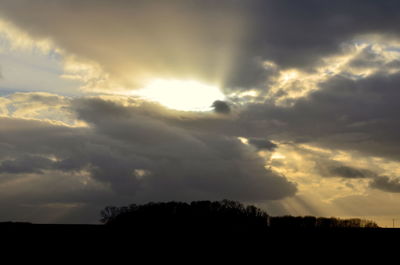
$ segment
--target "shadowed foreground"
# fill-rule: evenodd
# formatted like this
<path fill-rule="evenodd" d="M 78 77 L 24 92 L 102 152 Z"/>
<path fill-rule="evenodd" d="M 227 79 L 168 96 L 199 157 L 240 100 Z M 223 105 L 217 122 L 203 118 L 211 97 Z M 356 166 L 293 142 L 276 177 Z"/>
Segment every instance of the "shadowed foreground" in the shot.
<path fill-rule="evenodd" d="M 46 247 L 63 249 L 66 245 L 70 249 L 82 251 L 90 247 L 99 250 L 131 251 L 141 249 L 178 249 L 188 251 L 199 251 L 226 248 L 230 250 L 248 248 L 269 251 L 288 249 L 321 251 L 347 253 L 359 249 L 368 249 L 386 242 L 396 239 L 400 236 L 400 229 L 386 229 L 380 228 L 371 221 L 356 219 L 345 220 L 334 218 L 296 217 L 287 216 L 281 217 L 271 217 L 265 212 L 253 206 L 244 207 L 241 203 L 225 200 L 220 202 L 199 201 L 188 204 L 179 202 L 159 203 L 151 203 L 143 205 L 133 205 L 126 207 L 106 207 L 101 213 L 103 225 L 67 225 L 45 224 L 15 223 L 0 223 L 0 232 L 4 241 L 19 248 L 35 246 L 39 242 L 45 242 Z"/>

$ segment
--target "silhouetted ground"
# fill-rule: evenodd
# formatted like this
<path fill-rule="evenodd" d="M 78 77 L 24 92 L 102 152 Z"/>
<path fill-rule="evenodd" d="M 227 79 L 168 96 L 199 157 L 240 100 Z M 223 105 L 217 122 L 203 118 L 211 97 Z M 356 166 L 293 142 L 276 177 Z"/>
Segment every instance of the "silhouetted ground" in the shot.
<path fill-rule="evenodd" d="M 184 239 L 189 241 L 198 240 L 210 240 L 210 243 L 218 241 L 227 241 L 239 239 L 250 239 L 259 242 L 272 242 L 289 244 L 294 243 L 317 242 L 318 240 L 322 243 L 328 243 L 337 240 L 341 240 L 343 245 L 355 242 L 362 243 L 368 243 L 362 240 L 369 241 L 373 239 L 382 240 L 386 240 L 395 239 L 396 243 L 400 237 L 400 229 L 395 228 L 333 228 L 329 229 L 309 228 L 282 228 L 270 229 L 263 231 L 237 231 L 228 229 L 224 231 L 208 231 L 204 230 L 190 231 L 186 229 L 165 231 L 158 229 L 153 230 L 116 227 L 112 227 L 104 225 L 94 225 L 78 224 L 74 225 L 64 224 L 42 224 L 8 223 L 0 223 L 0 233 L 2 238 L 13 238 L 21 243 L 33 240 L 40 240 L 44 239 L 55 240 L 74 238 L 80 240 L 74 243 L 81 243 L 85 241 L 95 244 L 98 239 L 101 239 L 102 243 L 106 244 L 118 239 L 150 240 L 161 242 L 176 239 Z"/>
<path fill-rule="evenodd" d="M 103 262 L 107 260 L 113 264 L 120 264 L 127 258 L 134 260 L 146 258 L 147 262 L 160 260 L 178 261 L 193 264 L 187 261 L 188 258 L 208 264 L 217 257 L 225 262 L 240 259 L 247 259 L 246 264 L 251 264 L 259 259 L 268 259 L 270 263 L 275 263 L 270 260 L 278 258 L 281 263 L 307 261 L 311 260 L 321 264 L 328 260 L 338 262 L 352 260 L 356 261 L 378 258 L 381 264 L 385 264 L 385 259 L 396 258 L 398 251 L 398 240 L 400 236 L 400 229 L 374 228 L 341 228 L 325 229 L 307 228 L 285 229 L 279 228 L 260 231 L 239 232 L 234 230 L 217 231 L 163 230 L 157 229 L 112 227 L 103 225 L 80 225 L 0 224 L 0 230 L 3 253 L 17 250 L 22 257 L 48 258 L 52 255 L 57 256 L 57 260 L 73 259 L 71 262 L 81 261 L 81 255 L 86 257 L 87 263 L 92 264 L 96 260 Z"/>
<path fill-rule="evenodd" d="M 153 203 L 142 205 L 131 205 L 127 207 L 106 207 L 102 214 L 103 225 L 75 225 L 10 223 L 0 223 L 0 237 L 3 253 L 7 252 L 3 246 L 21 252 L 34 249 L 35 254 L 56 253 L 64 258 L 70 255 L 85 254 L 97 259 L 111 259 L 115 265 L 115 260 L 126 256 L 135 261 L 137 255 L 145 255 L 148 260 L 163 258 L 181 258 L 187 254 L 198 259 L 216 254 L 234 260 L 237 256 L 260 257 L 267 260 L 278 255 L 281 262 L 294 259 L 316 260 L 320 263 L 333 259 L 345 258 L 349 255 L 359 259 L 378 255 L 382 264 L 384 259 L 392 257 L 398 250 L 398 241 L 400 237 L 400 229 L 378 228 L 374 223 L 367 220 L 351 219 L 343 220 L 335 218 L 297 217 L 288 216 L 272 217 L 254 206 L 245 207 L 237 202 L 225 200 L 218 202 L 200 201 L 189 204 L 173 202 L 165 203 Z M 324 259 L 317 258 L 324 254 Z"/>

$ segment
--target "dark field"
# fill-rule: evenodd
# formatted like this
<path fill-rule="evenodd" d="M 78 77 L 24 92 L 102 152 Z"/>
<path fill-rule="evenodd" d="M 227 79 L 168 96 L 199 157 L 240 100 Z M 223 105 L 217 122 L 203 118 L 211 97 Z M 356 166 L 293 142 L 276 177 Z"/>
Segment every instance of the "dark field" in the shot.
<path fill-rule="evenodd" d="M 238 202 L 225 200 L 218 202 L 196 201 L 189 204 L 176 202 L 160 203 L 152 203 L 119 207 L 106 207 L 101 213 L 103 225 L 78 224 L 74 225 L 17 223 L 13 222 L 0 223 L 0 233 L 2 241 L 8 247 L 27 250 L 38 249 L 35 253 L 49 251 L 62 254 L 93 253 L 97 258 L 122 257 L 127 254 L 136 255 L 150 254 L 147 259 L 159 258 L 160 253 L 173 257 L 189 254 L 203 257 L 216 254 L 231 258 L 242 255 L 258 256 L 285 254 L 279 258 L 286 259 L 297 258 L 296 254 L 308 258 L 324 253 L 329 259 L 347 256 L 357 256 L 363 253 L 364 258 L 373 255 L 381 255 L 381 258 L 389 258 L 397 252 L 397 242 L 400 237 L 400 229 L 380 228 L 368 220 L 329 218 L 307 216 L 303 217 L 283 216 L 273 217 L 253 206 L 245 206 Z"/>
<path fill-rule="evenodd" d="M 205 264 L 213 264 L 218 261 L 225 265 L 228 261 L 237 263 L 237 260 L 246 260 L 245 264 L 257 264 L 260 259 L 269 264 L 278 264 L 274 260 L 287 264 L 311 261 L 320 264 L 354 261 L 356 265 L 362 260 L 379 260 L 379 264 L 386 264 L 391 260 L 397 260 L 398 246 L 397 242 L 400 237 L 400 229 L 377 228 L 313 229 L 270 229 L 263 231 L 244 231 L 226 230 L 222 232 L 199 230 L 161 230 L 156 228 L 152 230 L 137 228 L 119 228 L 102 225 L 7 224 L 0 224 L 0 230 L 3 253 L 18 251 L 17 258 L 56 261 L 60 258 L 73 264 L 80 264 L 85 259 L 89 264 L 98 263 L 106 261 L 111 264 L 125 264 L 127 258 L 132 259 L 134 264 L 143 264 L 136 261 L 143 260 L 150 262 L 168 261 L 168 264 L 175 262 L 190 264 L 195 261 Z M 57 262 L 53 264 L 62 264 Z"/>
<path fill-rule="evenodd" d="M 157 228 L 153 230 L 138 228 L 127 228 L 111 227 L 104 225 L 94 225 L 78 224 L 74 225 L 64 224 L 37 224 L 15 223 L 0 223 L 0 233 L 3 240 L 7 239 L 22 244 L 45 240 L 61 243 L 65 240 L 74 240 L 74 244 L 77 245 L 89 243 L 95 245 L 110 245 L 121 242 L 128 239 L 131 243 L 150 242 L 155 245 L 162 244 L 179 239 L 188 242 L 208 242 L 210 244 L 214 244 L 218 242 L 232 243 L 243 240 L 247 243 L 263 243 L 268 244 L 273 243 L 289 246 L 307 244 L 315 244 L 316 248 L 320 244 L 333 244 L 338 241 L 342 247 L 356 247 L 360 244 L 365 246 L 369 244 L 375 245 L 378 241 L 382 244 L 393 242 L 395 247 L 400 237 L 400 229 L 392 228 L 334 228 L 330 229 L 308 228 L 283 228 L 269 229 L 262 231 L 236 231 L 233 229 L 227 229 L 223 231 L 208 230 L 202 229 L 193 230 L 183 229 L 161 230 Z"/>

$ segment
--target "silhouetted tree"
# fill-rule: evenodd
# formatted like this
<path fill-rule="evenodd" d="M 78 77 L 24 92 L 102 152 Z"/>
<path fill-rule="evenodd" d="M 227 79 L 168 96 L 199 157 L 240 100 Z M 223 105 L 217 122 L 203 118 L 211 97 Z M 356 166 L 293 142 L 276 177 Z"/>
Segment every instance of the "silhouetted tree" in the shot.
<path fill-rule="evenodd" d="M 156 203 L 152 202 L 142 205 L 132 204 L 128 206 L 121 207 L 109 206 L 101 211 L 101 221 L 105 224 L 111 227 L 124 227 L 146 229 L 150 231 L 162 231 L 219 232 L 223 231 L 262 232 L 269 228 L 288 229 L 313 229 L 350 228 L 378 228 L 377 224 L 371 221 L 357 218 L 348 219 L 344 219 L 308 216 L 300 217 L 288 216 L 269 217 L 266 212 L 252 205 L 246 206 L 237 201 L 225 200 L 220 201 L 194 201 L 190 203 L 180 202 L 162 202 Z"/>
<path fill-rule="evenodd" d="M 224 231 L 231 230 L 242 231 L 267 229 L 269 225 L 269 217 L 267 213 L 254 206 L 245 206 L 239 202 L 226 200 L 220 201 L 194 201 L 189 204 L 182 202 L 171 202 L 149 203 L 142 205 L 137 205 L 133 204 L 127 207 L 121 207 L 107 206 L 101 213 L 101 222 L 113 227 L 133 227 L 148 228 L 154 231 L 158 229 L 165 230 L 178 230 L 203 231 L 207 230 L 212 231 Z"/>
<path fill-rule="evenodd" d="M 332 217 L 328 218 L 324 217 L 318 217 L 318 218 L 311 216 L 300 217 L 288 216 L 282 216 L 278 217 L 270 217 L 270 226 L 273 228 L 376 228 L 379 226 L 372 221 L 368 220 L 360 219 L 356 218 L 348 219 L 340 219 Z"/>
<path fill-rule="evenodd" d="M 118 207 L 112 206 L 108 206 L 103 210 L 102 210 L 100 214 L 101 216 L 100 222 L 105 223 L 112 222 L 120 213 L 120 211 Z"/>

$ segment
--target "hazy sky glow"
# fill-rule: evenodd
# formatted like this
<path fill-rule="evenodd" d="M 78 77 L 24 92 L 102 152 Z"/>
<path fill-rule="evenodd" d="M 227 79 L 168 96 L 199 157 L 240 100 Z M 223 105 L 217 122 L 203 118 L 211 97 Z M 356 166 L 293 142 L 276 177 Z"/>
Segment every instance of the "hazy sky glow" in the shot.
<path fill-rule="evenodd" d="M 96 223 L 103 206 L 171 200 L 214 200 L 227 198 L 258 205 L 274 216 L 286 214 L 371 218 L 383 226 L 392 225 L 392 218 L 400 218 L 400 126 L 398 102 L 400 98 L 400 29 L 399 2 L 392 0 L 317 1 L 273 0 L 173 0 L 169 1 L 153 0 L 81 0 L 2 0 L 0 4 L 0 220 L 69 223 Z"/>

